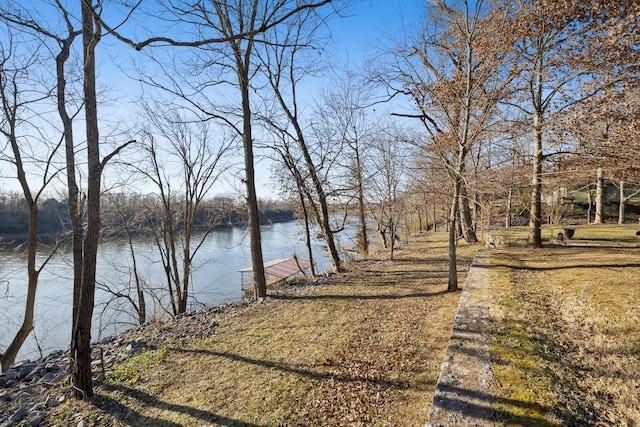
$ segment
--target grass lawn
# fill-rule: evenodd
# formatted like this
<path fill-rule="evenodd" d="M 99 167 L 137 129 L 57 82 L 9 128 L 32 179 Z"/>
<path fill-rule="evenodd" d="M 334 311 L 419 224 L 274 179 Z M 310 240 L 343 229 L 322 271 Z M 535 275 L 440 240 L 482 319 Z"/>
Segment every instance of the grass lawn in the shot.
<path fill-rule="evenodd" d="M 177 330 L 176 337 L 125 360 L 108 373 L 95 397 L 87 402 L 70 401 L 56 409 L 48 421 L 55 425 L 76 425 L 81 417 L 91 426 L 131 425 L 136 426 L 213 426 L 217 425 L 276 426 L 420 426 L 426 422 L 436 383 L 450 334 L 460 293 L 447 293 L 447 259 L 446 234 L 438 233 L 418 236 L 406 247 L 397 251 L 395 260 L 375 259 L 349 264 L 346 273 L 334 275 L 320 285 L 293 287 L 264 301 L 219 317 L 215 333 L 205 338 L 181 338 Z M 459 248 L 460 284 L 479 245 L 471 246 L 461 244 Z"/>
<path fill-rule="evenodd" d="M 332 276 L 320 284 L 292 287 L 264 301 L 218 315 L 214 331 L 209 336 L 192 338 L 172 329 L 173 337 L 116 365 L 96 390 L 98 395 L 86 402 L 70 401 L 56 408 L 48 420 L 51 425 L 76 425 L 81 418 L 91 426 L 234 426 L 420 426 L 425 424 L 456 311 L 459 293 L 447 293 L 447 259 L 446 234 L 422 234 L 397 253 L 397 260 L 374 259 L 350 264 L 347 272 Z M 527 228 L 505 230 L 500 238 L 511 246 L 491 250 L 490 287 L 491 297 L 489 335 L 494 377 L 491 392 L 499 426 L 640 426 L 640 250 L 635 226 L 576 226 L 573 240 L 561 242 L 552 239 L 562 228 L 544 227 L 545 248 L 533 249 L 525 247 Z M 460 284 L 479 245 L 459 246 Z M 153 327 L 175 328 L 170 322 Z"/>
<path fill-rule="evenodd" d="M 496 397 L 499 425 L 576 426 L 640 426 L 640 248 L 615 247 L 616 243 L 637 241 L 636 226 L 577 226 L 575 239 L 592 242 L 584 246 L 550 245 L 540 250 L 518 246 L 493 250 L 490 283 L 493 300 L 491 307 L 491 351 L 495 381 L 493 393 Z M 521 241 L 527 230 L 513 229 L 506 233 L 510 241 Z M 556 230 L 545 229 L 542 234 L 552 236 Z"/>

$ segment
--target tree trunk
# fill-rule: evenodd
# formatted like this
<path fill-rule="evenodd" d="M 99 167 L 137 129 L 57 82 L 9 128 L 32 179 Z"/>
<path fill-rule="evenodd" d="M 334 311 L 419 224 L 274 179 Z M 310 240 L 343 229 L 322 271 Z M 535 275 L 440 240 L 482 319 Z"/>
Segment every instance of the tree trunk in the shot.
<path fill-rule="evenodd" d="M 512 201 L 512 189 L 510 186 L 509 190 L 507 202 L 507 211 L 505 221 L 505 227 L 510 229 L 511 225 L 511 221 Z"/>
<path fill-rule="evenodd" d="M 82 282 L 79 305 L 71 345 L 71 354 L 73 371 L 72 382 L 75 398 L 86 398 L 93 395 L 91 371 L 91 328 L 94 305 L 97 253 L 101 225 L 100 214 L 101 167 L 99 151 L 99 138 L 97 112 L 97 102 L 95 82 L 95 48 L 100 36 L 94 31 L 93 12 L 90 7 L 85 1 L 81 0 L 83 36 L 84 66 L 84 100 L 86 123 L 87 149 L 87 231 L 84 242 L 84 252 Z"/>
<path fill-rule="evenodd" d="M 249 222 L 250 248 L 252 263 L 254 286 L 254 294 L 255 298 L 263 298 L 267 294 L 265 273 L 261 242 L 260 223 L 260 218 L 255 185 L 255 176 L 253 146 L 248 70 L 241 60 L 237 64 L 239 69 L 238 73 L 242 102 L 243 132 L 242 137 L 244 153 L 245 171 L 246 198 Z M 245 53 L 246 56 L 250 56 L 250 53 Z"/>
<path fill-rule="evenodd" d="M 309 213 L 307 208 L 303 191 L 300 182 L 296 181 L 298 189 L 298 193 L 303 213 L 304 224 L 305 228 L 305 241 L 308 255 L 310 263 L 310 267 L 312 276 L 316 276 L 313 253 L 310 228 Z"/>
<path fill-rule="evenodd" d="M 35 304 L 35 299 L 37 287 L 38 276 L 38 272 L 31 272 L 30 270 L 28 280 L 27 296 L 25 304 L 25 312 L 23 318 L 23 323 L 4 353 L 0 354 L 1 372 L 6 372 L 15 361 L 15 359 L 23 344 L 33 329 L 33 324 Z"/>
<path fill-rule="evenodd" d="M 181 298 L 179 302 L 179 314 L 187 313 L 190 279 L 191 267 L 191 263 L 189 250 L 190 240 L 189 236 L 190 230 L 185 231 L 185 245 L 183 254 L 182 271 L 182 287 Z"/>
<path fill-rule="evenodd" d="M 364 194 L 362 167 L 359 150 L 358 147 L 355 151 L 356 163 L 357 194 L 358 202 L 359 229 L 357 238 L 359 252 L 366 256 L 368 253 L 369 246 L 366 217 L 366 210 Z"/>
<path fill-rule="evenodd" d="M 593 201 L 593 195 L 590 186 L 588 188 L 588 200 L 587 219 L 587 224 L 591 224 L 592 215 Z"/>
<path fill-rule="evenodd" d="M 541 202 L 542 188 L 542 163 L 543 159 L 542 148 L 542 127 L 540 114 L 535 113 L 533 118 L 534 138 L 533 167 L 532 180 L 531 184 L 532 188 L 530 211 L 530 218 L 528 244 L 533 247 L 538 248 L 542 247 L 541 227 L 542 221 L 542 206 Z"/>
<path fill-rule="evenodd" d="M 394 259 L 395 252 L 396 232 L 396 228 L 395 223 L 394 225 L 392 220 L 390 228 L 391 241 L 390 252 L 390 260 L 393 261 Z"/>
<path fill-rule="evenodd" d="M 28 283 L 27 290 L 27 295 L 25 303 L 25 310 L 22 325 L 7 348 L 5 352 L 0 354 L 0 363 L 2 372 L 6 372 L 14 362 L 17 355 L 28 336 L 33 329 L 34 314 L 35 308 L 35 300 L 38 282 L 39 272 L 36 267 L 36 257 L 38 241 L 37 228 L 37 219 L 38 213 L 37 200 L 34 200 L 29 189 L 16 138 L 12 138 L 11 143 L 14 153 L 18 176 L 29 210 L 28 239 L 27 266 Z"/>
<path fill-rule="evenodd" d="M 604 181 L 602 168 L 597 168 L 596 193 L 596 200 L 595 217 L 594 224 L 604 224 L 604 210 L 603 195 Z"/>
<path fill-rule="evenodd" d="M 456 241 L 456 231 L 457 227 L 458 211 L 460 184 L 459 178 L 454 179 L 454 194 L 452 198 L 449 221 L 449 228 L 448 251 L 449 256 L 448 273 L 448 292 L 454 292 L 458 290 L 457 266 Z"/>
<path fill-rule="evenodd" d="M 531 197 L 528 245 L 537 248 L 542 248 L 541 226 L 542 224 L 542 174 L 543 150 L 542 146 L 543 138 L 543 117 L 544 113 L 543 94 L 543 79 L 544 65 L 543 56 L 540 51 L 542 48 L 539 40 L 538 42 L 533 73 L 532 90 L 533 99 L 532 99 L 534 111 L 532 118 L 532 126 L 534 143 L 533 152 L 533 166 L 531 184 L 532 190 Z"/>
<path fill-rule="evenodd" d="M 437 232 L 437 206 L 435 202 L 434 201 L 433 208 L 433 231 L 434 233 Z"/>
<path fill-rule="evenodd" d="M 330 222 L 330 215 L 327 198 L 322 181 L 318 175 L 317 170 L 305 141 L 304 134 L 299 122 L 287 106 L 279 91 L 276 91 L 276 95 L 283 109 L 287 115 L 296 132 L 297 137 L 296 142 L 302 153 L 309 176 L 311 179 L 320 209 L 315 211 L 319 213 L 318 221 L 326 243 L 332 271 L 337 272 L 342 270 L 342 264 L 338 252 L 333 231 Z"/>
<path fill-rule="evenodd" d="M 0 359 L 2 372 L 6 372 L 15 361 L 17 355 L 25 341 L 33 329 L 33 324 L 35 308 L 35 298 L 37 289 L 39 273 L 35 267 L 36 252 L 37 230 L 30 227 L 36 227 L 37 211 L 37 206 L 34 212 L 30 212 L 28 262 L 28 279 L 27 296 L 25 304 L 25 310 L 23 318 L 23 323 L 4 353 L 0 355 Z"/>
<path fill-rule="evenodd" d="M 377 224 L 376 228 L 378 232 L 382 245 L 383 249 L 388 249 L 389 245 L 388 244 L 386 233 L 386 229 L 382 224 L 382 222 L 381 222 Z"/>
<path fill-rule="evenodd" d="M 129 228 L 127 225 L 124 215 L 120 215 L 123 222 L 127 238 L 127 242 L 132 260 L 132 268 L 136 287 L 137 305 L 134 305 L 138 319 L 138 324 L 143 326 L 146 322 L 146 304 L 143 284 L 141 280 L 134 248 L 133 243 L 133 239 Z"/>
<path fill-rule="evenodd" d="M 462 234 L 468 243 L 475 243 L 478 241 L 476 233 L 474 227 L 471 211 L 469 204 L 469 199 L 466 191 L 466 187 L 461 186 L 460 191 L 460 214 L 461 220 Z"/>
<path fill-rule="evenodd" d="M 80 302 L 80 295 L 82 283 L 83 245 L 84 230 L 81 220 L 81 208 L 79 200 L 79 192 L 76 178 L 75 151 L 72 120 L 66 110 L 66 87 L 65 64 L 70 54 L 70 45 L 73 39 L 65 40 L 60 54 L 56 58 L 57 88 L 57 109 L 63 125 L 65 145 L 66 172 L 67 176 L 68 211 L 72 230 L 73 281 L 72 318 L 72 340 Z M 70 364 L 70 374 L 74 369 Z"/>
<path fill-rule="evenodd" d="M 619 189 L 619 205 L 618 220 L 618 224 L 625 224 L 626 208 L 625 187 L 625 183 L 624 180 L 620 180 Z"/>

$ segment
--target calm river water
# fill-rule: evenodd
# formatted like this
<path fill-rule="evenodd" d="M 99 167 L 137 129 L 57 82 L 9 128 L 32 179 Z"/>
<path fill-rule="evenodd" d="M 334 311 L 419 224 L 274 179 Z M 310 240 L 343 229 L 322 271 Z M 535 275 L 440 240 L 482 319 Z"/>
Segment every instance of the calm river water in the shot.
<path fill-rule="evenodd" d="M 217 230 L 210 234 L 196 256 L 192 276 L 192 296 L 189 309 L 198 309 L 204 305 L 209 306 L 235 301 L 243 297 L 240 269 L 251 265 L 248 231 L 245 226 Z M 36 304 L 35 328 L 23 347 L 18 359 L 35 359 L 54 350 L 67 348 L 70 336 L 72 280 L 71 254 L 55 254 L 40 275 Z M 27 280 L 24 256 L 8 251 L 0 253 L 0 351 L 6 348 L 22 321 Z M 265 261 L 297 254 L 304 258 L 308 258 L 301 226 L 295 222 L 285 222 L 262 227 L 262 247 Z M 98 281 L 103 284 L 121 288 L 129 282 L 132 262 L 127 243 L 123 241 L 107 241 L 100 244 L 98 258 Z M 98 290 L 96 294 L 95 326 L 92 339 L 110 335 L 134 326 L 130 315 L 117 306 L 109 305 L 103 315 L 99 316 L 109 295 L 103 291 Z M 152 242 L 141 239 L 134 243 L 138 267 L 148 285 L 157 286 L 162 284 L 163 271 L 156 248 Z M 318 272 L 330 268 L 327 255 L 321 242 L 314 241 L 314 257 Z M 153 312 L 161 314 L 161 309 L 148 297 L 147 302 L 148 315 Z M 40 253 L 40 263 L 47 253 Z"/>

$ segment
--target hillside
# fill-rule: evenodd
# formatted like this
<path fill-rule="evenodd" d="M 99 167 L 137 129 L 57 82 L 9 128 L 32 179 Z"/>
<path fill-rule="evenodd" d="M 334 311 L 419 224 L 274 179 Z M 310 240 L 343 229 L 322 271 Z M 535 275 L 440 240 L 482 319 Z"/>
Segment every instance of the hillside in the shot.
<path fill-rule="evenodd" d="M 51 410 L 45 425 L 77 425 L 82 418 L 91 426 L 133 425 L 165 426 L 188 425 L 419 425 L 426 420 L 460 293 L 446 293 L 447 257 L 443 234 L 426 234 L 413 239 L 408 247 L 399 250 L 395 261 L 376 259 L 352 263 L 347 272 L 322 278 L 312 283 L 291 286 L 258 303 L 238 303 L 221 310 L 213 309 L 129 332 L 105 344 L 106 378 L 98 382 L 95 397 L 87 402 L 70 401 Z M 460 246 L 461 281 L 478 246 Z M 69 390 L 60 386 L 45 392 L 62 402 Z M 126 358 L 109 367 L 110 354 L 128 353 Z M 8 415 L 21 404 L 15 402 L 2 408 Z"/>
<path fill-rule="evenodd" d="M 414 237 L 393 262 L 381 258 L 351 263 L 345 272 L 291 285 L 258 302 L 245 301 L 187 314 L 169 322 L 147 325 L 105 340 L 96 346 L 96 396 L 84 402 L 69 399 L 71 392 L 64 381 L 46 387 L 37 382 L 8 385 L 0 375 L 0 425 L 17 413 L 30 425 L 85 426 L 418 426 L 426 422 L 461 293 L 446 293 L 446 237 L 442 232 Z M 525 248 L 527 229 L 523 227 L 499 232 L 501 246 L 491 251 L 485 290 L 490 297 L 488 333 L 492 377 L 489 394 L 480 396 L 495 415 L 478 421 L 492 425 L 581 426 L 635 426 L 640 424 L 640 328 L 638 239 L 636 226 L 576 226 L 574 239 L 563 241 L 553 239 L 559 229 L 545 226 L 544 235 L 551 237 L 542 249 Z M 459 247 L 461 280 L 480 245 Z M 472 363 L 464 375 L 475 375 Z M 33 424 L 34 416 L 41 416 L 42 422 Z M 478 297 L 465 291 L 466 299 Z M 45 371 L 52 362 L 42 361 Z"/>

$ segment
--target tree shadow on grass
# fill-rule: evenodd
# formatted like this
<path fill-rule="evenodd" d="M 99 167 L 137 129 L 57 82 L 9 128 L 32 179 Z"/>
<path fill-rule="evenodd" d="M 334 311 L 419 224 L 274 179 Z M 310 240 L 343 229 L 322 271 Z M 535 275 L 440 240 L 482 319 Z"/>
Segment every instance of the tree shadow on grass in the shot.
<path fill-rule="evenodd" d="M 378 294 L 374 295 L 352 295 L 354 294 L 342 295 L 329 294 L 321 295 L 291 295 L 281 294 L 271 295 L 270 297 L 274 299 L 287 300 L 309 300 L 313 301 L 324 300 L 350 300 L 354 301 L 363 300 L 399 300 L 413 298 L 430 298 L 443 295 L 450 293 L 446 290 L 440 290 L 442 291 L 413 293 L 398 295 L 382 295 Z"/>
<path fill-rule="evenodd" d="M 587 269 L 610 268 L 640 268 L 640 263 L 599 263 L 573 264 L 569 263 L 565 265 L 545 266 L 541 267 L 529 266 L 521 266 L 504 263 L 497 263 L 490 266 L 492 268 L 497 268 L 501 267 L 516 271 L 547 271 L 571 269 Z M 488 268 L 488 266 L 478 266 L 482 268 Z"/>
<path fill-rule="evenodd" d="M 202 354 L 225 358 L 235 362 L 245 363 L 279 371 L 304 377 L 318 381 L 327 380 L 331 380 L 339 382 L 355 382 L 366 383 L 385 388 L 392 388 L 400 390 L 404 390 L 410 388 L 409 382 L 403 381 L 397 381 L 376 377 L 372 378 L 357 376 L 349 376 L 326 373 L 296 367 L 283 363 L 265 360 L 256 359 L 241 355 L 227 352 L 220 352 L 211 350 L 197 349 L 188 349 L 172 348 L 171 351 L 176 352 Z M 331 366 L 333 362 L 327 359 L 326 365 Z"/>
<path fill-rule="evenodd" d="M 218 415 L 212 412 L 191 407 L 184 405 L 174 404 L 159 400 L 155 397 L 142 391 L 122 385 L 110 385 L 110 389 L 121 394 L 125 397 L 135 400 L 142 405 L 176 413 L 187 415 L 207 423 L 213 423 L 224 426 L 234 426 L 259 427 L 259 425 Z M 123 416 L 119 418 L 124 425 L 137 426 L 170 427 L 182 426 L 184 424 L 152 417 L 145 416 L 131 409 L 119 401 L 104 395 L 100 395 L 95 397 L 92 401 L 95 406 L 111 414 L 119 413 Z"/>
<path fill-rule="evenodd" d="M 515 425 L 545 427 L 556 427 L 562 424 L 541 417 L 516 414 L 516 407 L 519 412 L 526 410 L 539 414 L 551 413 L 553 408 L 548 407 L 534 403 L 511 399 L 496 397 L 489 394 L 448 385 L 441 385 L 437 387 L 441 393 L 434 401 L 434 406 L 446 409 L 451 412 L 457 412 L 478 420 L 484 420 L 491 422 L 508 420 L 509 425 Z M 495 410 L 494 406 L 497 402 L 505 409 Z M 514 408 L 512 412 L 509 408 Z"/>

